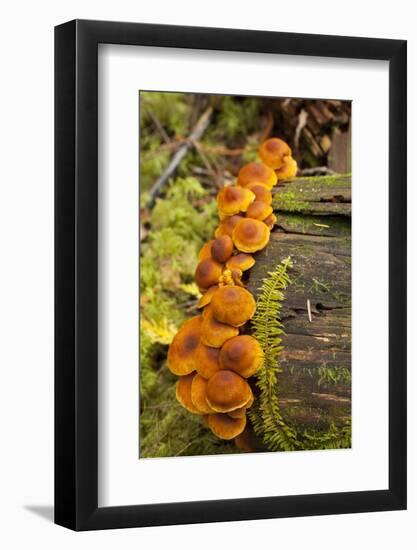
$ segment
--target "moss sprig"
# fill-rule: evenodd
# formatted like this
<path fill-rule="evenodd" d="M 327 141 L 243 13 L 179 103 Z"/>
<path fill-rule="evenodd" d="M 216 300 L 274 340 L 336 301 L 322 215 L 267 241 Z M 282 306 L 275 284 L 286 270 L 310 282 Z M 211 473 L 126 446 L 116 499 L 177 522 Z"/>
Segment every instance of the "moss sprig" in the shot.
<path fill-rule="evenodd" d="M 252 322 L 253 334 L 260 344 L 264 353 L 264 363 L 262 368 L 256 373 L 257 385 L 260 391 L 260 396 L 256 401 L 256 405 L 250 410 L 249 414 L 256 434 L 261 437 L 266 446 L 272 451 L 288 451 L 297 449 L 298 444 L 295 430 L 288 426 L 284 421 L 280 412 L 278 394 L 278 375 L 280 371 L 278 360 L 282 345 L 283 326 L 280 320 L 281 305 L 284 298 L 284 291 L 291 282 L 288 271 L 292 265 L 291 258 L 287 256 L 263 281 L 258 299 L 256 312 Z"/>

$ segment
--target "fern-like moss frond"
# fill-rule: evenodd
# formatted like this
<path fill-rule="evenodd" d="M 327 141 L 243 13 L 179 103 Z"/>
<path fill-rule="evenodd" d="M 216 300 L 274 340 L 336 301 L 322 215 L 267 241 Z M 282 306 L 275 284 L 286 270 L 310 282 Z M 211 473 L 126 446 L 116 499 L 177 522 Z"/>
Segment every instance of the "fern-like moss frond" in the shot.
<path fill-rule="evenodd" d="M 287 451 L 294 450 L 298 447 L 296 433 L 291 427 L 286 425 L 280 413 L 278 394 L 278 378 L 279 368 L 278 359 L 281 348 L 283 328 L 280 318 L 281 305 L 284 298 L 284 291 L 291 282 L 287 270 L 292 266 L 291 257 L 286 257 L 263 281 L 257 303 L 256 313 L 252 321 L 253 333 L 255 337 L 259 342 L 264 352 L 264 362 L 263 366 L 256 375 L 260 394 L 256 405 L 251 409 L 250 414 L 255 433 L 261 437 L 268 448 L 273 451 Z"/>

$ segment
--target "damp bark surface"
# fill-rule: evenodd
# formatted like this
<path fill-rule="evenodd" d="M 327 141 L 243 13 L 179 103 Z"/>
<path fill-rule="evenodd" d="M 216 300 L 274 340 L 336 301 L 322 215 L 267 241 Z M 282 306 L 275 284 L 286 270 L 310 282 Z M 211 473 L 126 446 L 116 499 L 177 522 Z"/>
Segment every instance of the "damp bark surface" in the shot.
<path fill-rule="evenodd" d="M 263 280 L 284 258 L 291 256 L 293 266 L 289 272 L 292 282 L 286 291 L 281 313 L 281 320 L 284 326 L 283 350 L 279 358 L 279 391 L 280 409 L 286 423 L 302 430 L 325 432 L 333 425 L 341 427 L 350 421 L 351 410 L 351 176 L 325 176 L 323 177 L 301 178 L 279 184 L 274 195 L 273 204 L 278 223 L 273 231 L 268 247 L 256 255 L 256 263 L 249 273 L 248 288 L 256 297 Z"/>

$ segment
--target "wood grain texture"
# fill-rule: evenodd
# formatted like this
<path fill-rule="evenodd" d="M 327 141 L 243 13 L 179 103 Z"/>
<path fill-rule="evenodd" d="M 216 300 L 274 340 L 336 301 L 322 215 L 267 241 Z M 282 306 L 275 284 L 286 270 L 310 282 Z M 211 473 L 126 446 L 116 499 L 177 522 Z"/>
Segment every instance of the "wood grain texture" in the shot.
<path fill-rule="evenodd" d="M 272 233 L 269 246 L 257 255 L 255 266 L 250 270 L 248 288 L 256 297 L 263 279 L 286 257 L 291 256 L 293 264 L 290 273 L 292 283 L 286 291 L 281 316 L 285 331 L 282 351 L 279 360 L 282 371 L 279 377 L 279 392 L 281 411 L 288 424 L 297 425 L 298 430 L 306 428 L 323 432 L 329 429 L 330 425 L 343 426 L 349 420 L 351 411 L 351 184 L 349 176 L 301 178 L 280 184 L 276 190 L 273 203 L 278 223 Z M 308 301 L 311 314 L 311 321 L 308 312 Z"/>

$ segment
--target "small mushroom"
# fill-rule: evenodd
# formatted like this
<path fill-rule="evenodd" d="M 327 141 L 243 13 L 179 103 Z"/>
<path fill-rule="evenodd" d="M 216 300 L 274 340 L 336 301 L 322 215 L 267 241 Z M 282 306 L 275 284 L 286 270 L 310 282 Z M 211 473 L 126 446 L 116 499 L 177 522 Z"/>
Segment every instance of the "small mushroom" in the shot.
<path fill-rule="evenodd" d="M 215 412 L 208 404 L 206 398 L 207 380 L 198 374 L 196 374 L 192 380 L 191 389 L 191 399 L 194 406 L 198 411 L 204 414 L 214 413 Z"/>
<path fill-rule="evenodd" d="M 270 138 L 262 143 L 259 149 L 259 155 L 264 164 L 275 170 L 279 169 L 283 165 L 284 161 L 284 157 L 291 156 L 291 150 L 286 142 L 278 138 Z"/>
<path fill-rule="evenodd" d="M 227 235 L 222 235 L 214 240 L 211 248 L 211 252 L 213 259 L 220 263 L 225 263 L 231 256 L 233 251 L 234 245 L 231 237 Z"/>
<path fill-rule="evenodd" d="M 212 376 L 208 381 L 206 391 L 206 395 L 207 401 L 210 407 L 217 412 L 221 412 L 226 413 L 240 408 L 246 405 L 252 398 L 252 391 L 248 383 L 241 377 L 233 371 L 221 370 Z"/>
<path fill-rule="evenodd" d="M 244 378 L 248 378 L 255 374 L 262 365 L 264 355 L 258 340 L 249 335 L 239 335 L 225 342 L 220 352 L 219 359 L 221 369 L 232 370 Z"/>
<path fill-rule="evenodd" d="M 228 412 L 227 414 L 232 418 L 241 418 L 245 416 L 246 414 L 247 409 L 244 405 L 244 407 L 242 407 L 233 411 Z"/>
<path fill-rule="evenodd" d="M 189 374 L 195 370 L 195 351 L 199 343 L 203 317 L 197 316 L 188 320 L 182 325 L 177 333 L 174 337 L 171 343 L 168 351 L 167 364 L 169 369 L 172 373 L 180 376 Z"/>
<path fill-rule="evenodd" d="M 190 374 L 186 375 L 179 378 L 176 384 L 176 397 L 179 403 L 190 412 L 194 414 L 202 414 L 200 410 L 193 404 L 191 396 L 191 392 L 192 384 L 195 376 L 194 372 Z"/>
<path fill-rule="evenodd" d="M 263 222 L 268 228 L 271 231 L 277 221 L 277 216 L 274 214 L 272 214 L 266 218 Z"/>
<path fill-rule="evenodd" d="M 251 293 L 239 286 L 225 286 L 217 289 L 213 295 L 210 307 L 212 314 L 216 320 L 227 325 L 231 325 L 234 327 L 240 327 L 253 317 L 256 309 L 256 303 Z M 204 332 L 204 321 L 202 327 L 202 335 Z"/>
<path fill-rule="evenodd" d="M 298 168 L 297 163 L 291 156 L 286 156 L 288 157 L 284 157 L 284 161 L 281 167 L 276 170 L 276 174 L 279 181 L 293 178 L 296 176 Z"/>
<path fill-rule="evenodd" d="M 207 420 L 207 424 L 210 429 L 218 438 L 222 439 L 229 440 L 233 439 L 243 432 L 246 426 L 246 416 L 239 418 L 235 419 L 226 414 L 221 414 L 212 414 L 208 415 Z"/>
<path fill-rule="evenodd" d="M 263 201 L 268 204 L 272 204 L 272 195 L 269 187 L 262 183 L 256 182 L 246 184 L 246 188 L 251 190 L 255 195 L 257 200 Z"/>
<path fill-rule="evenodd" d="M 227 269 L 232 270 L 230 271 L 236 270 L 245 271 L 251 268 L 255 264 L 255 260 L 253 256 L 249 254 L 242 253 L 238 253 L 229 259 L 226 264 Z"/>
<path fill-rule="evenodd" d="M 208 305 L 211 301 L 211 299 L 214 293 L 217 289 L 219 285 L 215 285 L 210 287 L 207 291 L 205 291 L 199 300 L 199 301 L 197 305 L 198 308 L 202 308 Z"/>
<path fill-rule="evenodd" d="M 203 245 L 203 246 L 200 250 L 198 256 L 198 260 L 201 261 L 209 259 L 213 258 L 212 257 L 211 249 L 214 242 L 214 239 L 212 239 Z"/>
<path fill-rule="evenodd" d="M 226 235 L 231 236 L 234 228 L 238 222 L 242 219 L 242 216 L 238 215 L 234 215 L 224 219 L 220 224 L 218 228 L 215 231 L 215 237 L 218 238 L 222 236 L 222 235 Z"/>
<path fill-rule="evenodd" d="M 242 252 L 250 253 L 258 251 L 264 248 L 269 243 L 270 232 L 267 226 L 261 221 L 250 218 L 244 218 L 238 222 L 235 227 L 232 234 L 232 238 L 236 248 Z"/>
<path fill-rule="evenodd" d="M 271 206 L 265 202 L 259 200 L 255 200 L 249 207 L 246 213 L 247 218 L 257 219 L 262 221 L 268 217 L 272 214 L 273 210 Z"/>
<path fill-rule="evenodd" d="M 270 190 L 277 182 L 277 177 L 274 171 L 270 167 L 260 163 L 255 162 L 251 162 L 240 169 L 238 176 L 238 185 L 245 187 L 249 184 L 255 182 L 265 184 Z"/>
<path fill-rule="evenodd" d="M 213 313 L 211 304 L 205 308 L 205 310 L 201 327 L 201 343 L 214 348 L 220 348 L 224 343 L 224 342 L 233 337 L 238 335 L 239 331 L 236 327 L 220 322 L 213 316 Z"/>
<path fill-rule="evenodd" d="M 220 370 L 219 356 L 220 350 L 217 348 L 207 346 L 200 342 L 195 352 L 196 369 L 198 374 L 207 380 Z"/>
<path fill-rule="evenodd" d="M 254 400 L 253 393 L 252 396 L 250 400 L 242 407 L 233 411 L 229 411 L 227 414 L 228 414 L 233 418 L 239 418 L 245 415 L 248 409 L 253 405 Z"/>
<path fill-rule="evenodd" d="M 252 191 L 236 186 L 229 186 L 227 187 L 223 187 L 219 192 L 217 196 L 218 209 L 221 217 L 226 217 L 238 214 L 240 212 L 246 212 L 248 207 L 255 199 L 255 195 Z"/>
<path fill-rule="evenodd" d="M 195 274 L 195 281 L 197 285 L 200 289 L 208 289 L 209 287 L 217 285 L 219 278 L 221 275 L 223 270 L 223 266 L 219 263 L 212 259 L 206 259 L 199 262 L 196 269 Z"/>

